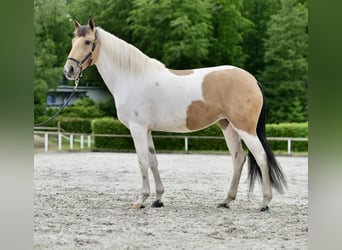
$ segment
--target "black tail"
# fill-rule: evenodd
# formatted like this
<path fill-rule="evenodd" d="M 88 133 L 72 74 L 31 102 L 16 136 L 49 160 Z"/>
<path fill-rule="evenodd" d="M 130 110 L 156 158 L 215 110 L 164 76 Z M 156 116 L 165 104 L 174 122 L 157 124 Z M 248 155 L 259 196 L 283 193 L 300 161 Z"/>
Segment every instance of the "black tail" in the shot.
<path fill-rule="evenodd" d="M 267 142 L 266 135 L 266 125 L 265 127 L 266 120 L 265 99 L 262 87 L 258 81 L 258 84 L 263 95 L 263 104 L 261 112 L 259 118 L 257 126 L 257 135 L 262 144 L 263 147 L 266 153 L 269 168 L 270 180 L 271 186 L 276 189 L 280 193 L 284 193 L 284 188 L 287 188 L 287 184 L 285 176 L 270 147 Z M 249 168 L 248 177 L 250 182 L 249 185 L 249 190 L 252 191 L 254 187 L 255 180 L 257 179 L 260 181 L 262 180 L 260 168 L 259 168 L 255 159 L 249 150 Z"/>

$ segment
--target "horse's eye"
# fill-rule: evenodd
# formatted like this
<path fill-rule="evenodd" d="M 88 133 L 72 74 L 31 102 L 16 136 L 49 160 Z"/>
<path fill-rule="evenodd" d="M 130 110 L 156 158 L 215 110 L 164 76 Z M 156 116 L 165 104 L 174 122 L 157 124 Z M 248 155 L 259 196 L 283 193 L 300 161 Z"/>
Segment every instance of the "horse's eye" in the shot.
<path fill-rule="evenodd" d="M 88 45 L 92 42 L 90 40 L 86 40 L 85 43 L 87 45 Z"/>

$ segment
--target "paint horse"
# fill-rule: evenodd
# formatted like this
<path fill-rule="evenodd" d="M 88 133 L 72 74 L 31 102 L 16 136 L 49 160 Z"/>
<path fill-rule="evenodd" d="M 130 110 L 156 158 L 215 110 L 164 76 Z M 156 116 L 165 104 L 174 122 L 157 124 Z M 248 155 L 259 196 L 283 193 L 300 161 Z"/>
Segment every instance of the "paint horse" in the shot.
<path fill-rule="evenodd" d="M 249 149 L 249 189 L 253 189 L 256 178 L 262 185 L 263 199 L 260 207 L 260 211 L 266 211 L 272 197 L 272 187 L 282 194 L 286 185 L 286 179 L 270 148 L 267 143 L 265 132 L 265 106 L 263 94 L 261 87 L 255 78 L 249 73 L 242 69 L 232 66 L 222 66 L 185 70 L 174 70 L 166 68 L 164 64 L 143 54 L 139 49 L 96 26 L 91 16 L 87 25 L 82 26 L 74 20 L 75 35 L 72 41 L 72 47 L 63 70 L 67 78 L 71 80 L 77 79 L 87 67 L 95 64 L 106 85 L 114 97 L 119 120 L 129 129 L 134 142 L 142 177 L 142 193 L 134 204 L 134 208 L 143 208 L 145 200 L 150 196 L 150 187 L 148 173 L 150 167 L 155 181 L 156 198 L 151 207 L 163 207 L 161 200 L 164 189 L 159 173 L 155 149 L 150 131 L 187 132 L 196 131 L 218 123 L 224 135 L 229 150 L 232 156 L 234 171 L 227 197 L 218 207 L 228 208 L 231 201 L 235 200 L 242 169 L 246 158 L 241 142 L 241 138 Z"/>

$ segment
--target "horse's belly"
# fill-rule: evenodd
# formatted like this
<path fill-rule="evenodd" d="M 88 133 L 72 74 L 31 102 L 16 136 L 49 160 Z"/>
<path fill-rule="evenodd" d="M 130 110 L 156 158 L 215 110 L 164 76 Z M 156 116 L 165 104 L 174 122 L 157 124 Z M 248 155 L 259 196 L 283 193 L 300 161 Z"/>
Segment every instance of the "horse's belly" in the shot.
<path fill-rule="evenodd" d="M 161 109 L 155 112 L 151 113 L 151 118 L 150 129 L 154 131 L 176 132 L 186 132 L 191 131 L 187 128 L 186 123 L 186 109 L 183 107 L 178 109 L 174 109 L 176 105 L 171 109 L 167 109 L 163 110 Z"/>
<path fill-rule="evenodd" d="M 150 129 L 155 131 L 178 132 L 188 132 L 200 130 L 210 126 L 215 123 L 222 118 L 221 114 L 218 110 L 212 109 L 206 105 L 202 100 L 197 100 L 191 102 L 184 106 L 175 104 L 174 105 L 170 105 L 171 107 L 165 110 L 160 109 L 159 112 L 153 112 L 151 119 L 154 122 L 151 122 Z"/>

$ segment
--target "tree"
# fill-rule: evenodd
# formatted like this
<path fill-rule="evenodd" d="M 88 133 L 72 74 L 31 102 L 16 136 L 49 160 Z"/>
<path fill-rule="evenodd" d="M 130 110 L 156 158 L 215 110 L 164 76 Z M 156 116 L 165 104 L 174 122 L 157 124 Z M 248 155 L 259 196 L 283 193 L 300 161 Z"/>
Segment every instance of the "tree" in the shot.
<path fill-rule="evenodd" d="M 261 75 L 261 80 L 264 86 L 266 95 L 270 104 L 267 111 L 268 113 L 269 122 L 292 122 L 295 117 L 306 117 L 307 107 L 306 89 L 308 77 L 307 49 L 308 45 L 308 36 L 307 32 L 308 18 L 307 7 L 297 0 L 281 0 L 281 6 L 278 12 L 271 16 L 266 33 L 265 46 L 266 51 L 264 57 L 266 66 Z M 297 114 L 299 110 L 298 101 L 300 102 L 301 112 L 301 116 L 292 116 L 291 112 L 296 110 Z M 274 96 L 273 99 L 269 97 Z"/>
<path fill-rule="evenodd" d="M 85 24 L 89 15 L 93 16 L 97 25 L 139 48 L 146 54 L 163 62 L 170 68 L 179 69 L 202 67 L 229 64 L 242 67 L 253 73 L 264 86 L 268 107 L 267 112 L 268 122 L 297 121 L 307 118 L 307 100 L 306 95 L 307 79 L 307 0 L 260 0 L 256 1 L 242 0 L 120 0 L 58 0 L 54 1 L 44 0 L 34 0 L 35 20 L 34 18 L 35 40 L 34 60 L 35 66 L 34 80 L 35 98 L 35 117 L 44 114 L 47 89 L 56 87 L 62 78 L 64 64 L 70 48 L 74 30 L 72 20 L 77 19 L 80 23 Z M 105 86 L 95 66 L 85 72 L 81 83 L 93 86 Z"/>
<path fill-rule="evenodd" d="M 213 31 L 212 37 L 210 38 L 212 45 L 210 48 L 210 57 L 208 60 L 208 65 L 218 65 L 231 64 L 237 66 L 243 67 L 247 57 L 242 46 L 244 35 L 250 30 L 253 25 L 251 21 L 242 15 L 243 1 L 239 0 L 230 1 L 224 0 L 211 1 L 212 17 L 212 22 L 211 24 Z"/>
<path fill-rule="evenodd" d="M 264 70 L 265 66 L 264 58 L 265 50 L 264 42 L 266 34 L 267 29 L 267 25 L 270 19 L 271 15 L 275 13 L 280 7 L 280 0 L 258 0 L 256 1 L 244 0 L 243 11 L 243 15 L 247 18 L 252 22 L 252 26 L 247 30 L 245 32 L 243 39 L 243 50 L 247 56 L 245 64 L 245 69 L 252 73 L 258 78 L 259 74 Z"/>
<path fill-rule="evenodd" d="M 150 56 L 158 59 L 164 62 L 168 67 L 177 68 L 190 68 L 228 64 L 242 66 L 246 57 L 241 47 L 244 31 L 252 24 L 241 15 L 242 4 L 242 0 L 234 1 L 219 0 L 211 1 L 207 0 L 185 1 L 178 0 L 174 1 L 164 0 L 155 1 L 151 0 L 133 0 L 129 19 L 130 23 L 129 29 L 131 30 L 133 43 Z"/>
<path fill-rule="evenodd" d="M 308 78 L 308 69 L 307 58 L 308 38 L 307 30 L 308 22 L 308 15 L 307 8 L 296 0 L 281 0 L 281 8 L 278 13 L 272 16 L 270 22 L 268 23 L 267 36 L 265 43 L 266 52 L 264 58 L 267 65 L 262 75 L 262 79 L 268 81 L 306 81 Z"/>
<path fill-rule="evenodd" d="M 63 0 L 56 1 L 40 0 L 34 0 L 34 25 L 35 39 L 34 64 L 35 68 L 34 75 L 34 100 L 35 110 L 34 108 L 35 122 L 37 117 L 44 114 L 46 103 L 46 97 L 48 88 L 55 88 L 61 80 L 63 75 L 63 67 L 66 57 L 67 48 L 70 47 L 70 42 L 66 45 L 67 38 L 70 36 L 70 32 L 67 28 L 69 23 L 69 19 L 65 3 Z"/>
<path fill-rule="evenodd" d="M 210 19 L 211 17 L 209 1 L 189 1 L 177 0 L 173 1 L 163 0 L 158 1 L 134 0 L 132 3 L 133 8 L 129 15 L 130 26 L 129 26 L 132 36 L 133 43 L 151 57 L 157 58 L 163 62 L 169 67 L 176 68 L 186 68 L 199 67 L 203 65 L 203 61 L 207 59 L 209 51 L 211 32 Z"/>

